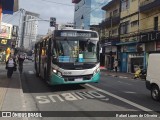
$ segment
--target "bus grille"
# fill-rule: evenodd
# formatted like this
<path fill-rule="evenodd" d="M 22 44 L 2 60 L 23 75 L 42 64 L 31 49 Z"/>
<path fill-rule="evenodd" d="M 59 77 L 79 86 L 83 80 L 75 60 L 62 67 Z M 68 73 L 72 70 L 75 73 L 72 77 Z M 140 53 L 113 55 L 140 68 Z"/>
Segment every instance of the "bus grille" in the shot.
<path fill-rule="evenodd" d="M 84 82 L 84 80 L 90 80 L 91 79 L 93 75 L 91 74 L 92 75 L 88 75 L 78 76 L 63 76 L 65 81 L 67 82 L 68 81 L 75 81 L 75 79 L 77 79 L 82 78 Z"/>

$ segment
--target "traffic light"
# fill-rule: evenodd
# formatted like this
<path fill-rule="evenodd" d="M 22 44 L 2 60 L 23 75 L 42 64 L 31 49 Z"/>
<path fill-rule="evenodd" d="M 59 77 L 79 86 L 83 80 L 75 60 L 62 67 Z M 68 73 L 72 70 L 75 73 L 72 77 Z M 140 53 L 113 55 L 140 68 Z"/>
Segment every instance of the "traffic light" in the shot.
<path fill-rule="evenodd" d="M 56 18 L 52 17 L 50 17 L 50 27 L 55 27 L 56 25 Z"/>

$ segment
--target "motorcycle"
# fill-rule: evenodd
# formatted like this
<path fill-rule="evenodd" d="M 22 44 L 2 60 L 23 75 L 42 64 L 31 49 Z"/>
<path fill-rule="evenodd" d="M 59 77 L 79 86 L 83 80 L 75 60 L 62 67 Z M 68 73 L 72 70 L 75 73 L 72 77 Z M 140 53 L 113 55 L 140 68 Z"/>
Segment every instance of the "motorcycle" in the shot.
<path fill-rule="evenodd" d="M 142 79 L 146 79 L 146 69 L 142 69 L 138 68 L 135 72 L 134 75 L 134 79 L 138 78 Z"/>

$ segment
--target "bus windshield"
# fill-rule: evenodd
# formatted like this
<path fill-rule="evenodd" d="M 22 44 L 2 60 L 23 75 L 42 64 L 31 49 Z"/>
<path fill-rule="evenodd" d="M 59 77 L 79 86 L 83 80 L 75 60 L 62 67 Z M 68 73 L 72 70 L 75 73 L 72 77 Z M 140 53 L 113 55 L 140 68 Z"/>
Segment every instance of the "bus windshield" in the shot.
<path fill-rule="evenodd" d="M 98 41 L 94 40 L 95 41 L 91 40 L 75 40 L 77 41 L 69 40 L 63 40 L 58 41 L 55 41 L 55 46 L 53 50 L 54 50 L 54 56 L 56 56 L 56 62 L 98 62 L 98 55 L 97 55 L 99 51 L 97 48 Z"/>

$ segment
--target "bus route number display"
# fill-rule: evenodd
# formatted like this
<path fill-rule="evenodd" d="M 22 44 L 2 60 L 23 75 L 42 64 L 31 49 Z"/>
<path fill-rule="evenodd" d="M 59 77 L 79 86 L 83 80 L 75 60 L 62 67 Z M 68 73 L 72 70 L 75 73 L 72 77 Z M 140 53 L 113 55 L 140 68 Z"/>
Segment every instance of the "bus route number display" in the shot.
<path fill-rule="evenodd" d="M 91 33 L 86 33 L 82 32 L 84 33 L 71 32 L 61 32 L 61 37 L 89 37 L 90 38 L 91 37 Z"/>

